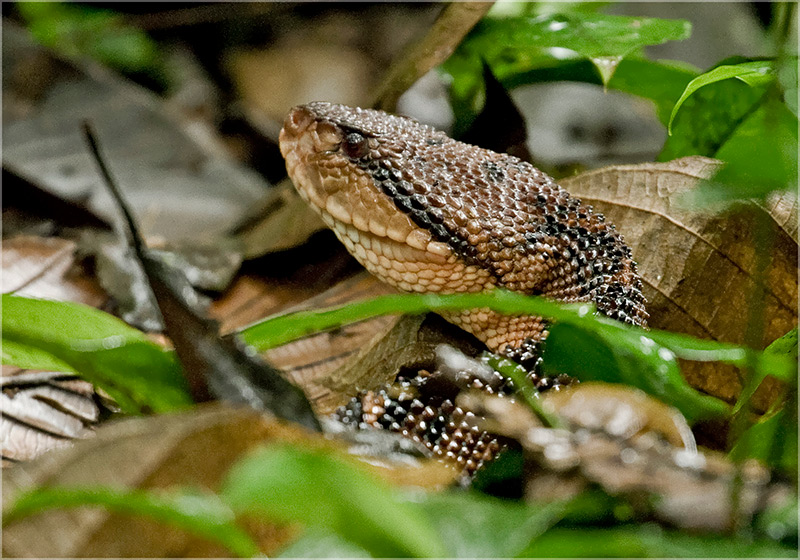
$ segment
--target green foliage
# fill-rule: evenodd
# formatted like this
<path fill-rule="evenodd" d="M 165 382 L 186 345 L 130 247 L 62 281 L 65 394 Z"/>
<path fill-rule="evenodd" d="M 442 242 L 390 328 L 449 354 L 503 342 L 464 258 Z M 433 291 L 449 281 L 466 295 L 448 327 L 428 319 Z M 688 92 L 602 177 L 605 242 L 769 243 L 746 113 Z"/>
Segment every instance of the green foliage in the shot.
<path fill-rule="evenodd" d="M 262 449 L 241 461 L 232 468 L 222 490 L 223 499 L 237 512 L 259 515 L 273 521 L 296 522 L 329 530 L 378 557 L 436 557 L 447 556 L 444 546 L 430 525 L 424 521 L 416 504 L 403 501 L 394 491 L 354 465 L 321 451 L 303 450 L 288 446 L 274 446 Z"/>
<path fill-rule="evenodd" d="M 797 327 L 791 331 L 771 344 L 765 351 L 765 355 L 781 356 L 795 363 L 795 374 L 782 379 L 787 385 L 789 397 L 783 402 L 779 401 L 770 411 L 761 417 L 739 437 L 730 453 L 730 457 L 737 462 L 749 458 L 755 458 L 772 468 L 778 469 L 790 478 L 796 480 L 798 468 L 798 422 L 797 399 L 797 368 L 798 348 Z M 758 370 L 751 378 L 740 396 L 734 411 L 744 407 L 770 370 Z"/>
<path fill-rule="evenodd" d="M 555 375 L 566 370 L 581 380 L 594 380 L 625 384 L 639 388 L 680 410 L 690 423 L 705 418 L 721 416 L 728 412 L 729 407 L 718 399 L 704 395 L 689 387 L 682 376 L 674 353 L 645 334 L 640 334 L 625 330 L 615 331 L 602 328 L 587 328 L 571 324 L 557 323 L 551 327 L 543 354 L 543 369 Z"/>
<path fill-rule="evenodd" d="M 669 123 L 670 135 L 658 159 L 664 161 L 688 155 L 701 155 L 718 158 L 728 163 L 711 182 L 704 183 L 692 194 L 690 202 L 696 205 L 705 206 L 748 198 L 765 197 L 770 191 L 796 188 L 798 168 L 798 116 L 784 103 L 773 61 L 755 61 L 721 65 L 691 81 L 673 108 Z M 795 56 L 788 65 L 796 68 L 797 60 Z M 792 78 L 791 72 L 783 71 L 783 75 Z"/>
<path fill-rule="evenodd" d="M 503 19 L 486 19 L 477 26 L 441 68 L 451 77 L 451 99 L 456 115 L 456 134 L 464 131 L 480 109 L 483 85 L 482 74 L 482 61 L 486 62 L 503 85 L 509 89 L 527 84 L 565 80 L 599 84 L 651 99 L 657 104 L 659 115 L 664 119 L 687 83 L 698 74 L 695 70 L 673 63 L 660 63 L 643 60 L 637 55 L 642 46 L 689 37 L 690 25 L 685 21 L 609 16 L 578 11 L 558 14 L 548 13 L 538 17 L 514 17 Z"/>
<path fill-rule="evenodd" d="M 18 2 L 15 7 L 27 22 L 29 31 L 41 43 L 68 57 L 90 57 L 117 70 L 124 72 L 141 72 L 157 76 L 161 74 L 162 61 L 157 44 L 141 30 L 126 23 L 122 16 L 111 11 L 57 2 Z"/>
<path fill-rule="evenodd" d="M 692 27 L 687 21 L 628 17 L 576 12 L 529 17 L 514 17 L 501 19 L 485 18 L 459 47 L 464 53 L 487 60 L 490 64 L 496 60 L 515 65 L 517 69 L 529 67 L 538 60 L 552 57 L 588 59 L 594 63 L 604 83 L 608 83 L 619 61 L 645 46 L 688 38 Z M 562 49 L 554 53 L 551 49 Z"/>
<path fill-rule="evenodd" d="M 109 314 L 81 304 L 32 299 L 10 295 L 2 295 L 2 363 L 26 368 L 59 371 L 73 371 L 107 391 L 127 413 L 138 413 L 146 411 L 168 412 L 191 404 L 182 373 L 173 353 L 165 350 L 151 341 L 142 333 Z"/>
<path fill-rule="evenodd" d="M 564 516 L 568 508 L 567 504 L 557 503 L 535 505 L 486 497 L 476 493 L 454 492 L 426 495 L 419 503 L 427 519 L 445 544 L 448 557 L 457 558 L 496 557 L 505 558 L 514 557 L 521 553 L 529 543 L 543 533 Z"/>
<path fill-rule="evenodd" d="M 795 365 L 791 357 L 770 353 L 755 352 L 746 348 L 657 330 L 645 331 L 593 314 L 590 305 L 559 304 L 540 297 L 533 297 L 496 289 L 492 293 L 446 295 L 410 294 L 384 296 L 335 308 L 292 313 L 258 322 L 241 332 L 242 337 L 257 349 L 264 350 L 312 332 L 329 329 L 383 314 L 435 312 L 487 307 L 504 314 L 525 314 L 542 316 L 558 321 L 549 332 L 556 333 L 556 339 L 548 338 L 545 358 L 555 370 L 581 378 L 630 383 L 678 408 L 691 420 L 727 413 L 727 406 L 716 399 L 700 394 L 688 386 L 678 371 L 675 358 L 697 361 L 720 361 L 745 368 L 752 357 L 759 372 L 786 379 L 794 375 Z M 573 349 L 581 348 L 586 357 Z"/>
<path fill-rule="evenodd" d="M 183 491 L 167 494 L 141 490 L 122 490 L 98 487 L 86 488 L 55 488 L 42 487 L 21 495 L 3 515 L 4 526 L 30 515 L 52 508 L 69 508 L 89 506 L 101 506 L 114 513 L 147 517 L 159 522 L 170 525 L 223 546 L 237 557 L 261 556 L 260 551 L 249 535 L 236 525 L 233 513 L 215 494 Z"/>
<path fill-rule="evenodd" d="M 722 65 L 692 80 L 687 86 L 684 92 L 675 104 L 672 110 L 668 127 L 669 133 L 672 134 L 672 124 L 676 114 L 685 100 L 700 88 L 724 80 L 734 78 L 738 79 L 752 87 L 765 85 L 774 79 L 772 64 L 766 61 L 757 61 L 731 65 Z"/>
<path fill-rule="evenodd" d="M 559 528 L 549 531 L 533 542 L 519 557 L 611 557 L 615 558 L 636 557 L 668 558 L 673 557 L 698 558 L 766 558 L 797 557 L 797 548 L 785 547 L 768 540 L 753 541 L 743 537 L 694 535 L 673 531 L 665 531 L 655 525 L 633 525 L 606 529 L 577 528 L 573 529 Z"/>

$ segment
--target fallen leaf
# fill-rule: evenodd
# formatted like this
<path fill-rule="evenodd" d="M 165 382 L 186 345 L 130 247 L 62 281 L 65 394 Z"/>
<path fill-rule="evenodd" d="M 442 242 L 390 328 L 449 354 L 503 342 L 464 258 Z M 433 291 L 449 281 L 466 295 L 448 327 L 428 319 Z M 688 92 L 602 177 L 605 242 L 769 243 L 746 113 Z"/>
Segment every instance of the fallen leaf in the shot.
<path fill-rule="evenodd" d="M 82 303 L 98 308 L 104 305 L 108 298 L 95 280 L 85 273 L 76 262 L 75 252 L 77 244 L 67 239 L 48 237 L 17 236 L 3 241 L 2 262 L 0 280 L 0 291 L 24 296 Z"/>
<path fill-rule="evenodd" d="M 251 259 L 269 253 L 294 247 L 306 241 L 312 233 L 327 228 L 321 219 L 299 195 L 287 179 L 274 188 L 268 196 L 243 224 L 237 227 L 236 233 L 244 244 L 244 258 Z"/>
<path fill-rule="evenodd" d="M 73 439 L 89 437 L 92 433 L 91 427 L 99 421 L 100 409 L 96 401 L 92 385 L 69 373 L 47 372 L 27 370 L 2 365 L 0 404 L 3 413 L 0 419 L 0 437 L 4 466 L 33 459 L 50 450 L 70 446 Z"/>
<path fill-rule="evenodd" d="M 49 454 L 30 464 L 4 470 L 3 506 L 6 510 L 21 491 L 41 485 L 73 487 L 102 486 L 152 489 L 178 486 L 216 490 L 231 465 L 246 452 L 258 445 L 280 442 L 296 444 L 304 448 L 335 453 L 346 452 L 340 443 L 242 408 L 232 408 L 216 404 L 199 407 L 185 413 L 118 421 L 99 428 L 95 438 L 78 442 L 70 449 Z M 225 556 L 225 550 L 166 526 L 142 518 L 111 514 L 96 507 L 42 512 L 4 527 L 3 552 L 5 556 L 28 557 L 180 557 Z M 435 461 L 409 459 L 402 464 L 394 464 L 382 459 L 380 467 L 365 463 L 367 469 L 390 481 L 397 477 L 410 486 L 439 490 L 453 481 L 456 474 Z M 272 555 L 297 534 L 293 527 L 248 523 L 248 529 L 266 554 Z M 399 470 L 408 473 L 394 477 Z"/>
<path fill-rule="evenodd" d="M 744 341 L 756 262 L 748 217 L 744 212 L 717 215 L 684 208 L 678 198 L 720 168 L 721 162 L 703 157 L 689 157 L 666 163 L 613 166 L 561 180 L 563 187 L 601 212 L 617 227 L 631 247 L 643 280 L 650 326 L 716 340 L 740 344 Z M 798 271 L 796 198 L 788 193 L 773 197 L 762 209 L 768 214 L 774 237 L 771 262 L 766 274 L 766 302 L 763 347 L 783 335 L 797 324 Z M 732 402 L 741 390 L 741 383 L 734 368 L 711 363 L 684 362 L 682 370 L 690 385 Z M 767 382 L 756 395 L 754 405 L 762 409 L 775 396 L 776 384 Z"/>
<path fill-rule="evenodd" d="M 625 497 L 641 516 L 652 516 L 683 529 L 720 532 L 729 530 L 732 518 L 732 489 L 737 476 L 741 476 L 739 514 L 750 517 L 763 510 L 771 496 L 786 493 L 784 484 L 771 482 L 768 470 L 754 462 L 745 463 L 741 470 L 721 453 L 710 451 L 699 452 L 691 445 L 674 445 L 678 442 L 693 443 L 685 421 L 664 405 L 629 388 L 607 388 L 599 384 L 581 384 L 565 390 L 566 395 L 542 396 L 547 406 L 551 406 L 569 422 L 567 429 L 545 428 L 526 406 L 510 399 L 465 393 L 459 397 L 459 405 L 471 407 L 479 415 L 471 421 L 492 433 L 517 440 L 522 447 L 526 460 L 526 499 L 533 503 L 564 499 L 579 493 L 590 484 L 598 484 L 608 495 Z M 609 400 L 616 401 L 617 407 L 609 406 Z"/>
<path fill-rule="evenodd" d="M 115 219 L 115 210 L 90 157 L 81 141 L 80 122 L 89 118 L 106 140 L 104 148 L 118 171 L 119 178 L 143 224 L 146 236 L 162 236 L 170 240 L 189 239 L 212 239 L 231 228 L 264 194 L 268 186 L 257 174 L 193 140 L 176 115 L 171 113 L 157 96 L 88 61 L 68 62 L 35 43 L 25 30 L 8 21 L 3 20 L 3 52 L 6 65 L 3 81 L 3 166 L 16 175 L 63 198 L 82 201 L 95 214 L 110 221 Z"/>

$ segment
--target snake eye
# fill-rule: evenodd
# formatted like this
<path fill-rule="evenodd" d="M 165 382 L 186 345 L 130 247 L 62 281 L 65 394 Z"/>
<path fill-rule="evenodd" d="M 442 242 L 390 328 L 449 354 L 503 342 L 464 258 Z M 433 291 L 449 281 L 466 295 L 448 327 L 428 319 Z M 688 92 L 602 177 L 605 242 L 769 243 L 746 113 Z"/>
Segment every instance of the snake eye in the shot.
<path fill-rule="evenodd" d="M 359 159 L 365 156 L 369 152 L 368 138 L 357 132 L 349 132 L 344 138 L 341 145 L 342 149 L 347 156 L 352 159 Z"/>

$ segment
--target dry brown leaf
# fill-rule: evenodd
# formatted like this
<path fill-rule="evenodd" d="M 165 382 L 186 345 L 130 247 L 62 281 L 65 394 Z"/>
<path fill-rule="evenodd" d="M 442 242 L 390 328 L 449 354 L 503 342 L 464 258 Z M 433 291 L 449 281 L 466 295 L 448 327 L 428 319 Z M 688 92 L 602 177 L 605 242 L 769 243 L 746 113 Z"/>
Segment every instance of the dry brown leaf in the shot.
<path fill-rule="evenodd" d="M 99 428 L 95 438 L 78 442 L 73 448 L 49 454 L 28 465 L 5 470 L 3 504 L 6 509 L 20 491 L 38 485 L 77 487 L 102 485 L 115 487 L 160 488 L 183 486 L 216 490 L 228 469 L 244 453 L 257 445 L 273 442 L 295 443 L 304 447 L 342 454 L 346 449 L 337 442 L 244 409 L 210 405 L 179 414 L 124 420 Z M 6 526 L 3 535 L 3 553 L 10 557 L 191 557 L 226 556 L 226 550 L 164 525 L 143 518 L 108 514 L 102 507 L 46 511 Z M 455 477 L 453 471 L 432 460 L 406 461 L 401 465 L 389 465 L 384 458 L 380 467 L 366 463 L 366 468 L 390 482 L 431 489 L 440 489 L 452 483 Z M 266 554 L 273 554 L 296 534 L 292 528 L 248 523 L 248 529 Z"/>
<path fill-rule="evenodd" d="M 3 240 L 1 285 L 0 291 L 25 296 L 83 303 L 95 307 L 100 307 L 107 301 L 107 297 L 94 279 L 85 274 L 75 261 L 76 244 L 71 240 L 49 237 L 20 236 Z"/>
<path fill-rule="evenodd" d="M 722 163 L 708 158 L 689 157 L 666 163 L 612 166 L 559 181 L 563 187 L 604 214 L 618 229 L 631 247 L 643 279 L 651 326 L 704 338 L 743 344 L 746 328 L 756 262 L 752 240 L 750 217 L 743 211 L 715 215 L 687 209 L 678 205 L 678 197 L 715 172 Z M 766 274 L 765 346 L 797 325 L 798 264 L 797 233 L 797 199 L 792 193 L 770 198 L 765 207 L 774 236 L 771 262 Z M 730 401 L 739 394 L 742 385 L 734 368 L 712 363 L 684 363 L 683 372 L 690 384 L 702 390 Z M 776 385 L 769 383 L 758 393 L 755 404 L 761 407 L 773 397 Z"/>
<path fill-rule="evenodd" d="M 260 200 L 268 185 L 253 171 L 235 163 L 217 149 L 218 138 L 201 144 L 191 138 L 191 129 L 197 130 L 197 122 L 181 122 L 182 115 L 174 115 L 160 97 L 89 61 L 68 61 L 36 43 L 27 31 L 10 21 L 3 20 L 4 77 L 3 81 L 3 166 L 18 176 L 60 197 L 84 202 L 91 211 L 109 221 L 116 219 L 117 213 L 79 131 L 82 120 L 90 119 L 98 131 L 99 141 L 110 162 L 114 174 L 131 203 L 146 236 L 162 236 L 170 240 L 189 239 L 213 240 L 233 227 L 245 212 Z"/>
<path fill-rule="evenodd" d="M 100 410 L 94 399 L 94 391 L 91 384 L 77 378 L 74 374 L 25 370 L 2 365 L 0 403 L 0 408 L 3 412 L 0 422 L 0 440 L 2 444 L 3 466 L 9 466 L 17 462 L 31 460 L 51 450 L 70 446 L 73 439 L 89 437 L 93 434 L 91 427 L 99 421 Z"/>
<path fill-rule="evenodd" d="M 517 440 L 522 445 L 527 463 L 526 497 L 533 503 L 566 499 L 579 493 L 590 484 L 598 484 L 609 494 L 627 496 L 634 507 L 643 508 L 642 512 L 682 528 L 709 531 L 723 531 L 730 528 L 732 486 L 737 475 L 737 467 L 722 454 L 709 451 L 700 453 L 692 446 L 691 434 L 684 420 L 668 407 L 632 388 L 607 387 L 599 382 L 572 387 L 563 394 L 543 395 L 544 401 L 569 423 L 566 429 L 545 428 L 524 404 L 507 399 L 466 393 L 459 396 L 459 402 L 484 416 L 473 421 L 493 433 Z M 784 495 L 788 488 L 771 482 L 768 470 L 754 462 L 745 464 L 741 472 L 740 513 L 750 516 L 762 510 L 770 497 Z M 681 440 L 691 444 L 682 447 Z"/>
<path fill-rule="evenodd" d="M 285 180 L 275 187 L 244 226 L 240 226 L 237 234 L 245 245 L 244 255 L 247 260 L 272 252 L 294 247 L 306 241 L 312 233 L 327 228 L 321 219 L 300 196 L 289 181 Z"/>
<path fill-rule="evenodd" d="M 0 405 L 4 415 L 0 419 L 0 437 L 4 467 L 19 461 L 30 460 L 50 450 L 70 446 L 73 438 L 83 438 L 92 434 L 90 426 L 98 421 L 99 409 L 93 398 L 94 391 L 90 383 L 80 380 L 71 373 L 41 372 L 26 370 L 2 365 Z M 109 300 L 94 278 L 89 277 L 75 261 L 76 244 L 69 240 L 51 237 L 18 236 L 3 241 L 1 280 L 3 292 L 32 297 L 77 302 L 96 307 L 102 306 Z"/>
<path fill-rule="evenodd" d="M 449 57 L 464 37 L 490 9 L 494 2 L 452 2 L 447 4 L 424 38 L 413 43 L 413 48 L 392 65 L 377 91 L 373 107 L 387 111 L 394 111 L 397 101 L 403 93 L 427 72 L 443 62 Z"/>

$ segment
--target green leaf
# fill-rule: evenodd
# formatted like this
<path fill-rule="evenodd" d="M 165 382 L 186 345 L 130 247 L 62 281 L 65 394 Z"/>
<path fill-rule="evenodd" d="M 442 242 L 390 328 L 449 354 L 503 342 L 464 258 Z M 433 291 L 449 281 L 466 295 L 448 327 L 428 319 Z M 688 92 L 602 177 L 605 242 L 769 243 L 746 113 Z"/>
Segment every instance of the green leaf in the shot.
<path fill-rule="evenodd" d="M 762 355 L 764 359 L 781 360 L 795 365 L 793 375 L 778 375 L 779 379 L 794 388 L 797 384 L 797 365 L 798 351 L 797 346 L 798 340 L 796 327 L 782 337 L 776 340 L 765 349 Z M 743 389 L 732 412 L 736 414 L 753 395 L 767 375 L 773 374 L 770 366 L 761 364 L 750 377 L 747 384 Z M 785 373 L 791 373 L 791 368 L 781 371 Z"/>
<path fill-rule="evenodd" d="M 757 109 L 764 94 L 763 88 L 754 88 L 738 80 L 723 80 L 699 89 L 682 103 L 682 108 L 675 115 L 671 123 L 671 135 L 667 139 L 657 161 L 668 161 L 691 155 L 714 157 L 720 148 L 735 131 L 738 125 L 750 114 Z"/>
<path fill-rule="evenodd" d="M 693 192 L 692 202 L 705 205 L 748 198 L 763 197 L 775 190 L 795 190 L 797 186 L 798 166 L 798 119 L 782 101 L 773 96 L 768 96 L 764 102 L 738 126 L 734 132 L 715 154 L 716 158 L 725 161 L 726 165 L 719 171 L 711 182 L 704 182 Z"/>
<path fill-rule="evenodd" d="M 462 51 L 484 59 L 491 65 L 497 59 L 514 62 L 520 66 L 530 66 L 531 59 L 552 56 L 552 49 L 559 49 L 555 56 L 589 59 L 594 63 L 604 84 L 607 84 L 621 60 L 645 46 L 659 44 L 672 40 L 680 40 L 688 38 L 691 32 L 691 25 L 688 21 L 618 16 L 575 12 L 560 14 L 552 14 L 535 17 L 517 17 L 501 19 L 484 19 L 471 33 L 461 47 Z"/>
<path fill-rule="evenodd" d="M 739 79 L 751 86 L 761 86 L 776 78 L 771 68 L 773 63 L 768 61 L 745 62 L 737 65 L 727 65 L 719 66 L 692 80 L 676 103 L 672 110 L 668 126 L 669 135 L 672 135 L 672 123 L 683 102 L 699 89 L 710 84 L 733 78 Z"/>
<path fill-rule="evenodd" d="M 565 372 L 582 380 L 596 380 L 614 383 L 620 383 L 636 387 L 675 407 L 692 423 L 700 419 L 725 415 L 730 409 L 725 403 L 715 398 L 701 394 L 689 386 L 682 376 L 674 353 L 645 334 L 624 330 L 586 329 L 573 324 L 557 323 L 551 327 L 543 352 L 543 369 L 554 374 Z"/>
<path fill-rule="evenodd" d="M 429 494 L 418 502 L 430 522 L 445 543 L 449 557 L 460 558 L 491 557 L 511 558 L 523 551 L 530 541 L 543 533 L 563 516 L 568 506 L 564 503 L 555 503 L 535 505 L 484 497 L 477 493 L 447 492 L 436 494 Z"/>
<path fill-rule="evenodd" d="M 654 102 L 658 117 L 666 127 L 671 109 L 687 85 L 698 73 L 697 69 L 691 68 L 684 64 L 663 61 L 657 62 L 627 57 L 621 61 L 606 88 L 639 96 Z M 501 59 L 490 61 L 492 70 L 506 89 L 537 83 L 568 81 L 603 85 L 593 64 L 587 60 L 560 59 L 551 55 L 531 60 L 525 66 Z M 456 132 L 465 129 L 480 109 L 480 98 L 483 85 L 480 61 L 464 57 L 457 53 L 441 67 L 449 75 L 451 83 L 450 96 L 457 117 Z"/>
<path fill-rule="evenodd" d="M 654 330 L 649 331 L 627 326 L 607 318 L 593 314 L 591 305 L 560 304 L 541 297 L 527 296 L 498 289 L 489 293 L 437 295 L 433 294 L 403 294 L 378 297 L 370 300 L 355 302 L 336 308 L 292 313 L 263 320 L 245 329 L 240 335 L 246 342 L 261 351 L 311 333 L 385 314 L 418 314 L 429 311 L 441 312 L 487 307 L 503 314 L 542 316 L 560 323 L 572 325 L 591 334 L 595 352 L 606 353 L 594 356 L 596 360 L 610 359 L 614 356 L 628 355 L 638 364 L 652 364 L 644 370 L 653 375 L 646 380 L 636 380 L 636 385 L 657 396 L 672 395 L 669 399 L 678 399 L 673 404 L 693 418 L 697 415 L 722 413 L 724 405 L 719 401 L 712 401 L 679 382 L 670 364 L 675 357 L 695 361 L 719 361 L 745 368 L 753 361 L 759 371 L 765 371 L 779 379 L 788 379 L 795 375 L 796 365 L 790 357 L 772 353 L 764 353 L 731 344 L 698 339 L 686 335 Z M 665 355 L 664 348 L 675 355 L 668 360 L 657 361 L 653 356 Z M 631 374 L 624 377 L 639 377 Z"/>
<path fill-rule="evenodd" d="M 784 544 L 797 546 L 798 538 L 798 497 L 795 495 L 782 503 L 772 504 L 768 505 L 766 510 L 759 515 L 755 523 L 755 530 L 773 540 L 782 542 Z"/>
<path fill-rule="evenodd" d="M 365 550 L 344 539 L 332 531 L 319 527 L 308 527 L 303 531 L 302 535 L 286 547 L 282 549 L 277 557 L 284 558 L 373 558 L 370 554 Z"/>
<path fill-rule="evenodd" d="M 127 24 L 121 15 L 109 10 L 101 10 L 84 6 L 76 6 L 61 2 L 44 3 L 40 2 L 17 2 L 16 7 L 25 20 L 31 33 L 38 42 L 68 57 L 89 56 L 115 69 L 127 72 L 146 72 L 156 75 L 163 73 L 161 54 L 157 44 L 143 31 Z"/>
<path fill-rule="evenodd" d="M 443 544 L 416 504 L 402 500 L 396 492 L 381 483 L 354 463 L 321 451 L 300 449 L 285 445 L 262 448 L 234 465 L 223 486 L 222 497 L 236 512 L 260 515 L 275 521 L 302 523 L 307 526 L 325 528 L 377 557 L 397 557 L 401 556 L 438 557 L 447 555 Z"/>
<path fill-rule="evenodd" d="M 797 557 L 797 549 L 783 546 L 767 540 L 752 541 L 743 537 L 708 535 L 696 535 L 664 530 L 654 525 L 624 526 L 606 529 L 582 528 L 569 529 L 565 528 L 551 529 L 532 543 L 519 557 L 604 557 L 713 558 L 764 558 Z"/>
<path fill-rule="evenodd" d="M 789 404 L 777 412 L 760 419 L 757 423 L 746 430 L 739 438 L 730 453 L 731 459 L 738 462 L 748 458 L 758 459 L 769 467 L 778 469 L 788 475 L 793 477 L 797 476 L 798 460 L 798 431 L 796 411 L 789 410 Z"/>
<path fill-rule="evenodd" d="M 261 552 L 246 532 L 236 525 L 233 512 L 214 495 L 185 491 L 162 494 L 141 490 L 122 490 L 99 487 L 89 488 L 74 488 L 54 487 L 36 489 L 22 495 L 4 512 L 3 522 L 5 526 L 25 517 L 47 509 L 92 506 L 100 506 L 116 513 L 148 517 L 162 523 L 170 525 L 224 546 L 234 555 L 240 557 L 262 556 Z"/>
<path fill-rule="evenodd" d="M 73 371 L 107 391 L 126 412 L 136 413 L 145 411 L 166 412 L 190 405 L 191 401 L 185 386 L 185 380 L 173 353 L 152 342 L 142 333 L 109 314 L 81 304 L 33 299 L 4 294 L 2 298 L 2 363 L 19 367 L 60 371 Z"/>

